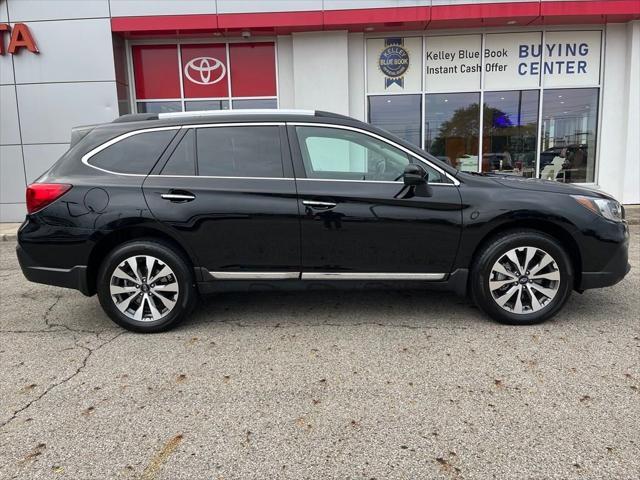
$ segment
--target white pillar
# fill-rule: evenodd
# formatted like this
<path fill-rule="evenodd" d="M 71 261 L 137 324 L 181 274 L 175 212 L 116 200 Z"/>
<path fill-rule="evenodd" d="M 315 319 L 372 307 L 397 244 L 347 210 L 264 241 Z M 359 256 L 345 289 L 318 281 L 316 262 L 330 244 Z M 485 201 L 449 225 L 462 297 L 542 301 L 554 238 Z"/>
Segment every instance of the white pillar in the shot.
<path fill-rule="evenodd" d="M 613 195 L 624 204 L 640 203 L 640 86 L 640 20 L 623 24 L 608 24 L 606 30 L 605 58 L 602 101 L 601 130 L 599 152 L 599 166 L 597 183 L 605 191 Z"/>
<path fill-rule="evenodd" d="M 293 63 L 294 85 L 294 102 L 296 108 L 322 110 L 349 115 L 349 70 L 348 35 L 346 31 L 336 31 L 334 32 L 313 32 L 293 33 Z"/>
<path fill-rule="evenodd" d="M 627 61 L 628 71 L 626 88 L 629 93 L 629 99 L 627 105 L 627 112 L 626 153 L 623 177 L 624 181 L 622 199 L 623 203 L 632 204 L 640 204 L 640 20 L 627 23 Z"/>
<path fill-rule="evenodd" d="M 291 35 L 283 36 L 277 36 L 277 68 L 278 82 L 279 108 L 289 109 L 295 107 L 294 90 L 293 57 L 293 43 Z"/>
<path fill-rule="evenodd" d="M 349 72 L 349 115 L 359 120 L 366 121 L 365 114 L 365 80 L 364 75 L 365 67 L 364 52 L 365 48 L 364 35 L 361 33 L 351 33 L 348 38 Z"/>

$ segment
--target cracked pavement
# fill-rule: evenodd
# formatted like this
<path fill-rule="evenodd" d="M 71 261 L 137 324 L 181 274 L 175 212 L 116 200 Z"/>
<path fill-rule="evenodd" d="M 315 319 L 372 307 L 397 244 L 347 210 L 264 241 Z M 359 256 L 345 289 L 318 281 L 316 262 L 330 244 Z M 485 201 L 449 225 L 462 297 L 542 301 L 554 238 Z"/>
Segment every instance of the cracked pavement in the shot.
<path fill-rule="evenodd" d="M 179 479 L 321 478 L 564 479 L 605 478 L 628 479 L 640 477 L 640 276 L 639 227 L 633 227 L 631 273 L 615 287 L 573 295 L 562 313 L 546 324 L 520 328 L 493 324 L 468 302 L 446 293 L 387 291 L 224 294 L 208 298 L 185 324 L 170 332 L 151 336 L 123 332 L 102 313 L 96 298 L 86 298 L 78 292 L 26 282 L 18 267 L 13 242 L 0 242 L 0 479 L 70 478 Z"/>

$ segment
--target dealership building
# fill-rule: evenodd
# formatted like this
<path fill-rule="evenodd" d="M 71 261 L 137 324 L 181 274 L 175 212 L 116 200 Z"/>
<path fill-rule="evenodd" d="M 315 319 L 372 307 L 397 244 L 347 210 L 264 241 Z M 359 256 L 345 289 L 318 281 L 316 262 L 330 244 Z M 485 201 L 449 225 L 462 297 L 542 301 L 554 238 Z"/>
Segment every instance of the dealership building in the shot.
<path fill-rule="evenodd" d="M 49 168 L 68 147 L 72 126 L 108 122 L 125 113 L 260 108 L 294 108 L 333 111 L 363 120 L 395 133 L 461 170 L 504 173 L 587 185 L 608 192 L 626 204 L 640 203 L 640 0 L 578 1 L 468 0 L 261 0 L 0 0 L 0 222 L 21 221 L 25 214 L 24 187 Z"/>

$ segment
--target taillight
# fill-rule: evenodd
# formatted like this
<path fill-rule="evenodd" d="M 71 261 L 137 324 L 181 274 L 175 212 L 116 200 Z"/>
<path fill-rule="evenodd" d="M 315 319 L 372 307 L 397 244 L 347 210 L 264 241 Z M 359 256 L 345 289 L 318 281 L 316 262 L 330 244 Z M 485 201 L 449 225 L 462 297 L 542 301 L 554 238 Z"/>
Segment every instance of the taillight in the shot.
<path fill-rule="evenodd" d="M 28 186 L 26 192 L 26 204 L 28 213 L 31 214 L 47 206 L 71 189 L 72 185 L 65 184 L 35 183 Z"/>

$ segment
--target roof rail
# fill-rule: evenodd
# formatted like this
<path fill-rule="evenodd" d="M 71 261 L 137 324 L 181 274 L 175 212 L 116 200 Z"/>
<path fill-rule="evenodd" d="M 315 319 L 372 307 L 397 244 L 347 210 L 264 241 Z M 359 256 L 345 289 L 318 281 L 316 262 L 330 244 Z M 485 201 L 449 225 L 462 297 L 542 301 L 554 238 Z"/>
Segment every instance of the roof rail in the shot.
<path fill-rule="evenodd" d="M 158 113 L 134 113 L 132 114 L 125 114 L 115 119 L 110 123 L 118 123 L 131 122 L 151 120 L 158 120 Z"/>
<path fill-rule="evenodd" d="M 221 116 L 242 115 L 275 115 L 279 114 L 294 115 L 298 115 L 315 116 L 315 110 L 279 109 L 242 109 L 240 110 L 211 110 L 182 112 L 175 112 L 159 113 L 157 118 L 162 119 L 193 117 Z"/>
<path fill-rule="evenodd" d="M 316 110 L 315 114 L 318 117 L 340 118 L 344 119 L 353 120 L 354 118 L 347 115 L 340 114 L 331 112 Z"/>

